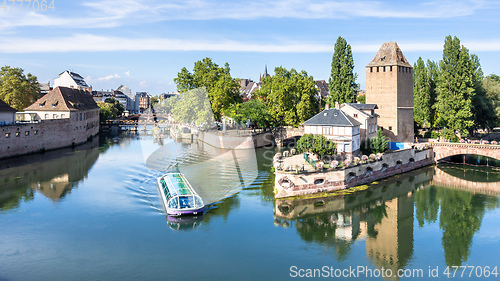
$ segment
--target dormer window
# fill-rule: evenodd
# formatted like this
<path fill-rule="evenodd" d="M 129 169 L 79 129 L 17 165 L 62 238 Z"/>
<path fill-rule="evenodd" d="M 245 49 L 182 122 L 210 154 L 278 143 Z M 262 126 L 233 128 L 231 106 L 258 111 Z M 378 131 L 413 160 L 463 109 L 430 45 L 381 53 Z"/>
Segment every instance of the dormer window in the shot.
<path fill-rule="evenodd" d="M 45 106 L 46 102 L 45 100 L 44 102 L 43 102 L 39 104 L 41 108 L 42 107 Z"/>
<path fill-rule="evenodd" d="M 53 106 L 51 107 L 56 107 L 58 105 L 58 101 L 57 101 L 51 105 Z"/>

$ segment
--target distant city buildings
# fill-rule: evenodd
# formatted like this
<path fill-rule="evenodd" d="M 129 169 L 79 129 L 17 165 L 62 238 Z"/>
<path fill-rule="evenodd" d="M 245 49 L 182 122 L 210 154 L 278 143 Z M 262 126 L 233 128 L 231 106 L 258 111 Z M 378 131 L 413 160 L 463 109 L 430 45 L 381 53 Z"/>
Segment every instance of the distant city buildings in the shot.
<path fill-rule="evenodd" d="M 324 98 L 328 97 L 329 93 L 329 87 L 328 83 L 324 80 L 316 80 L 316 85 L 315 85 L 318 90 L 319 96 L 323 98 Z"/>
<path fill-rule="evenodd" d="M 116 92 L 118 92 L 124 95 L 126 99 L 126 105 L 125 109 L 131 113 L 136 111 L 136 99 L 134 94 L 133 94 L 131 89 L 125 85 L 120 85 L 116 90 Z"/>
<path fill-rule="evenodd" d="M 67 70 L 61 73 L 60 73 L 58 78 L 54 79 L 54 83 L 53 87 L 55 88 L 60 86 L 65 87 L 92 92 L 92 87 L 89 86 L 85 81 L 83 77 L 76 73 L 69 70 Z"/>
<path fill-rule="evenodd" d="M 140 113 L 144 112 L 144 110 L 148 109 L 150 105 L 150 99 L 151 97 L 148 92 L 136 92 L 135 100 L 136 104 L 136 110 L 139 114 Z"/>

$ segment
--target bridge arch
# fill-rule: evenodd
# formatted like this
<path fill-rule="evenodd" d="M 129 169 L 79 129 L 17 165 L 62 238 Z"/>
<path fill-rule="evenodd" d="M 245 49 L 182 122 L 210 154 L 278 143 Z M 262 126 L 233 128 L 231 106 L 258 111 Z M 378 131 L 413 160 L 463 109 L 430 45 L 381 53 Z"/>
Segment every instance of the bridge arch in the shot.
<path fill-rule="evenodd" d="M 500 161 L 500 145 L 471 144 L 453 143 L 432 143 L 433 150 L 435 155 L 435 161 L 437 162 L 451 156 L 462 155 L 475 155 L 489 157 Z"/>

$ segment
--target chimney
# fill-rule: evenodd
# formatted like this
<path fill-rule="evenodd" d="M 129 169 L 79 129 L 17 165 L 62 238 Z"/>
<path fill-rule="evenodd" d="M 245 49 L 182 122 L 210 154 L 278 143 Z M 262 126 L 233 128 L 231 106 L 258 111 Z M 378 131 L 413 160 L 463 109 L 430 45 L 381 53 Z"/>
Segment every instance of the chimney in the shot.
<path fill-rule="evenodd" d="M 335 102 L 335 109 L 339 109 L 340 107 L 338 102 Z"/>
<path fill-rule="evenodd" d="M 325 109 L 328 110 L 329 108 L 329 104 L 327 102 L 325 105 Z"/>

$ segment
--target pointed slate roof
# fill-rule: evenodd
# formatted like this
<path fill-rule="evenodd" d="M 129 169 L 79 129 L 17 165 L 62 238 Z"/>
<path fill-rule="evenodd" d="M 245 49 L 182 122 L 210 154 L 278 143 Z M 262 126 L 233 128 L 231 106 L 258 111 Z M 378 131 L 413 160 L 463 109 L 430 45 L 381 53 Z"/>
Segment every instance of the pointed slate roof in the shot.
<path fill-rule="evenodd" d="M 13 108 L 6 103 L 1 99 L 0 100 L 0 112 L 16 112 L 17 110 Z"/>
<path fill-rule="evenodd" d="M 331 109 L 326 109 L 311 118 L 303 123 L 305 125 L 318 125 L 331 126 L 350 127 L 359 126 L 362 124 L 345 113 L 341 110 L 333 108 L 329 108 Z"/>
<path fill-rule="evenodd" d="M 410 63 L 406 59 L 396 42 L 389 42 L 383 44 L 374 58 L 366 67 L 375 66 L 388 66 L 395 65 L 408 67 L 412 67 Z"/>
<path fill-rule="evenodd" d="M 345 103 L 359 110 L 367 110 L 378 109 L 378 108 L 377 104 L 370 104 L 352 103 Z"/>
<path fill-rule="evenodd" d="M 98 107 L 90 93 L 86 91 L 65 87 L 58 86 L 54 89 L 39 99 L 34 103 L 25 109 L 25 111 L 71 111 L 82 110 L 97 109 Z"/>

